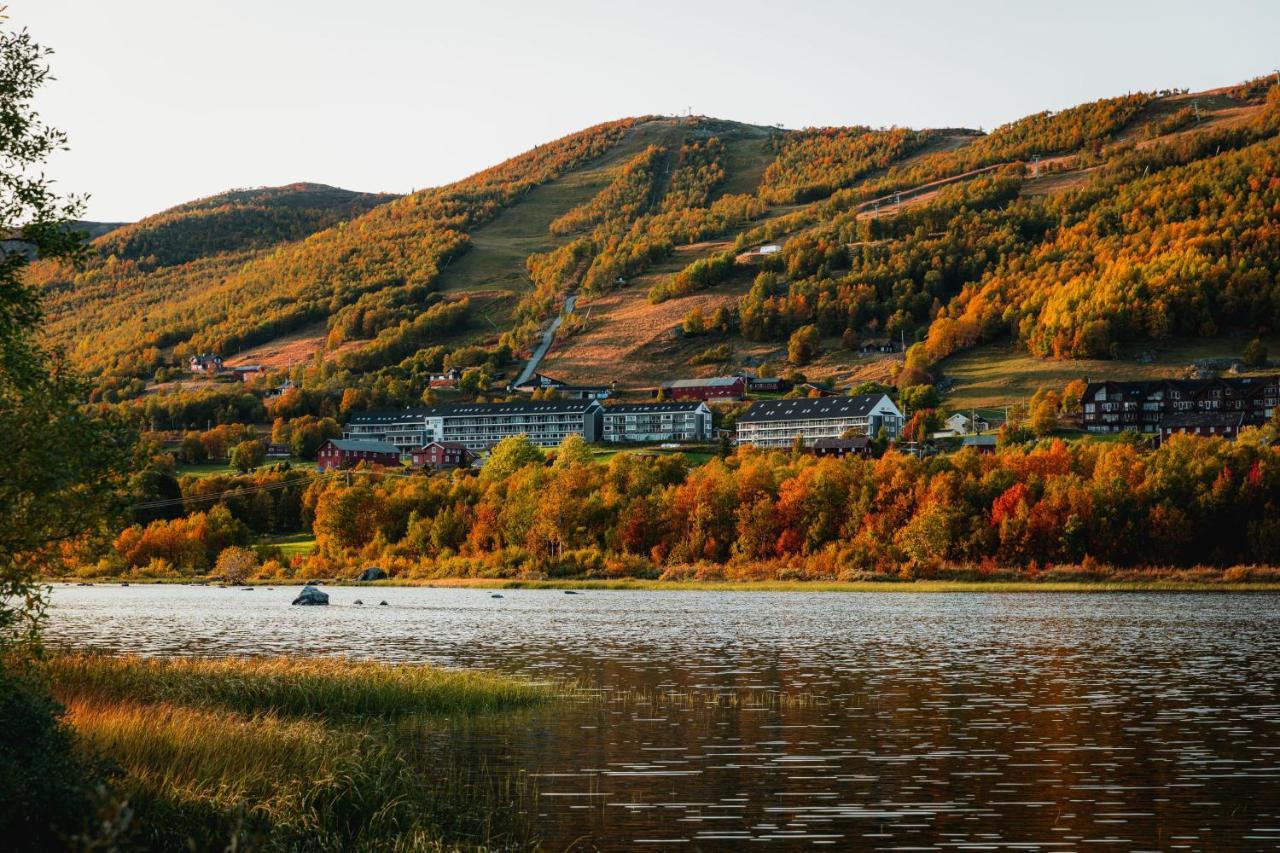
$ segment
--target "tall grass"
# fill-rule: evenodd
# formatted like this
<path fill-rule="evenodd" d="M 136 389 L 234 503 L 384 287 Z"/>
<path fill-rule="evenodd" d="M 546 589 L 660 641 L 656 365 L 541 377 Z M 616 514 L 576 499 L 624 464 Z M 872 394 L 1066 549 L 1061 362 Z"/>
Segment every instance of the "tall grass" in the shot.
<path fill-rule="evenodd" d="M 292 715 L 350 716 L 387 718 L 411 714 L 481 714 L 526 707 L 551 699 L 557 693 L 553 687 L 482 672 L 413 665 L 396 665 L 335 659 L 257 658 L 152 658 L 84 653 L 68 653 L 52 657 L 48 664 L 53 682 L 62 691 L 108 699 L 174 703 L 199 707 L 219 707 L 251 713 L 268 711 Z"/>
<path fill-rule="evenodd" d="M 558 695 L 552 688 L 480 673 L 328 660 L 244 659 L 149 659 L 91 654 L 62 654 L 48 660 L 51 679 L 85 748 L 121 769 L 114 788 L 137 814 L 134 843 L 153 849 L 369 849 L 426 850 L 498 846 L 516 849 L 534 844 L 525 816 L 530 795 L 525 777 L 477 766 L 458 733 L 466 726 L 540 704 Z"/>

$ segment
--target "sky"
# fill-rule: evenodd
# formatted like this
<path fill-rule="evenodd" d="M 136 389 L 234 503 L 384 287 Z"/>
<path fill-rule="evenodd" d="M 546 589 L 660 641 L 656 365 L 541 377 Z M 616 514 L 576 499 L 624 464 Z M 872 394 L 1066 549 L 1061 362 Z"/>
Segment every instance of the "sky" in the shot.
<path fill-rule="evenodd" d="M 57 154 L 45 171 L 63 192 L 88 194 L 87 219 L 129 222 L 179 203 L 234 188 L 312 181 L 366 191 L 406 192 L 453 181 L 529 148 L 598 122 L 630 115 L 692 113 L 786 127 L 845 125 L 990 128 L 1027 114 L 1137 90 L 1217 87 L 1268 73 L 1280 65 L 1280 4 L 1277 0 L 1004 2 L 878 2 L 645 0 L 641 2 L 362 0 L 8 0 L 9 26 L 27 27 L 37 41 L 53 49 L 54 77 L 36 102 L 44 120 L 69 133 L 71 150 Z"/>

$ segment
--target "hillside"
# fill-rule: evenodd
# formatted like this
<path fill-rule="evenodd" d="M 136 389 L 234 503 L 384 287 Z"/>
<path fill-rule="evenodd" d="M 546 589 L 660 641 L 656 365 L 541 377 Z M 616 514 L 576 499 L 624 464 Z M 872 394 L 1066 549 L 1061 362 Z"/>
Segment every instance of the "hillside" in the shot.
<path fill-rule="evenodd" d="M 379 406 L 417 403 L 430 372 L 450 364 L 510 379 L 570 294 L 576 300 L 540 370 L 578 382 L 613 382 L 636 394 L 666 377 L 747 368 L 791 369 L 840 382 L 896 378 L 903 354 L 873 351 L 885 341 L 925 344 L 913 352 L 911 382 L 947 371 L 948 357 L 996 341 L 1039 359 L 1122 359 L 1148 341 L 1199 338 L 1237 356 L 1240 335 L 1270 334 L 1280 323 L 1280 184 L 1280 97 L 1266 80 L 1211 91 L 1132 94 L 1025 117 L 986 134 L 964 129 L 826 128 L 786 131 L 714 119 L 645 117 L 603 124 L 534 149 L 463 181 L 393 200 L 308 185 L 235 193 L 191 203 L 97 238 L 100 257 L 83 272 L 35 265 L 50 298 L 50 334 L 114 396 L 134 396 L 153 373 L 200 349 L 267 365 L 326 395 L 354 386 Z M 782 247 L 771 256 L 748 253 L 766 242 Z M 787 344 L 798 331 L 807 343 L 796 353 Z"/>

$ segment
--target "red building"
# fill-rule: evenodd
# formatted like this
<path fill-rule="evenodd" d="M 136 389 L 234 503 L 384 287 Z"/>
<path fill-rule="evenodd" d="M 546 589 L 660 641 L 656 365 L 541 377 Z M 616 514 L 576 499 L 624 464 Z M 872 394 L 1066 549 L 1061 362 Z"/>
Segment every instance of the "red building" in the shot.
<path fill-rule="evenodd" d="M 460 443 L 433 441 L 418 449 L 411 451 L 412 464 L 416 467 L 427 467 L 438 469 L 467 467 L 475 458 L 475 454 Z"/>
<path fill-rule="evenodd" d="M 742 400 L 745 395 L 747 380 L 741 376 L 732 376 L 728 377 L 719 377 L 673 380 L 662 383 L 661 389 L 667 399 L 675 401 L 692 400 Z"/>
<path fill-rule="evenodd" d="M 365 441 L 341 439 L 329 439 L 320 448 L 317 454 L 317 466 L 322 472 L 355 466 L 362 462 L 372 465 L 400 466 L 401 451 L 395 445 L 380 441 Z"/>

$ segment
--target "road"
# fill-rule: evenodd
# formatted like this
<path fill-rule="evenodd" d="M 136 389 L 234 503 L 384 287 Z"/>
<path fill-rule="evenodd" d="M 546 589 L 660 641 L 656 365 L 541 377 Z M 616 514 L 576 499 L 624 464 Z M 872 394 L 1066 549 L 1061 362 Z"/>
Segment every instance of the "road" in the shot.
<path fill-rule="evenodd" d="M 541 341 L 530 357 L 522 371 L 511 387 L 517 387 L 529 381 L 552 344 L 556 332 L 560 326 L 564 317 L 573 312 L 576 301 L 576 294 L 571 294 L 566 299 L 561 313 L 554 318 L 543 333 Z"/>

